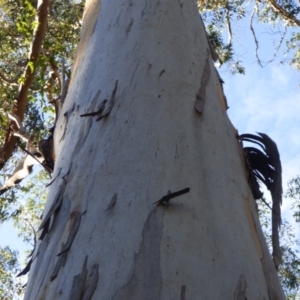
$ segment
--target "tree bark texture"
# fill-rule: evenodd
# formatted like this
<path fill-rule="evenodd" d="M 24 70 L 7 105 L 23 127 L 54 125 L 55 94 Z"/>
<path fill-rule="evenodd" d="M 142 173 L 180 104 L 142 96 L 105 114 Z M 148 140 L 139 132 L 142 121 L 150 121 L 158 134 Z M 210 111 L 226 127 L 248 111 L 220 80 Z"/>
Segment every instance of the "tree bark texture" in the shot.
<path fill-rule="evenodd" d="M 247 183 L 242 150 L 235 130 L 228 118 L 220 81 L 212 61 L 205 32 L 194 0 L 179 1 L 157 0 L 106 0 L 101 2 L 90 0 L 86 5 L 81 36 L 68 94 L 55 130 L 56 164 L 53 177 L 57 176 L 51 186 L 41 228 L 43 238 L 35 252 L 25 299 L 111 299 L 115 300 L 134 299 L 152 300 L 161 299 L 254 299 L 285 299 L 261 230 L 254 201 Z M 172 199 L 164 205 L 153 204 L 164 196 L 190 187 L 189 192 Z M 99 113 L 94 115 L 79 116 L 93 112 Z"/>

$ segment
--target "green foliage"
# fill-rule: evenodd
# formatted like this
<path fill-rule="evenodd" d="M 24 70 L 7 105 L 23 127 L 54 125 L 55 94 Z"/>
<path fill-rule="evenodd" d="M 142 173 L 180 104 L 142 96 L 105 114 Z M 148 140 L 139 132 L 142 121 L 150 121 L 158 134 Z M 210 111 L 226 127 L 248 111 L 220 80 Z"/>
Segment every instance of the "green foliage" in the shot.
<path fill-rule="evenodd" d="M 57 70 L 61 67 L 61 61 L 62 57 L 65 59 L 67 70 L 70 74 L 71 65 L 74 58 L 75 50 L 78 41 L 78 37 L 80 26 L 80 21 L 83 11 L 83 2 L 79 1 L 66 1 L 56 0 L 51 2 L 51 7 L 43 49 L 39 59 L 37 65 L 29 64 L 31 72 L 35 71 L 35 78 L 30 89 L 28 97 L 29 101 L 36 107 L 35 112 L 28 115 L 25 119 L 25 125 L 27 129 L 36 131 L 43 130 L 42 122 L 38 122 L 37 120 L 45 120 L 53 110 L 52 106 L 49 102 L 45 94 L 45 88 L 48 78 L 48 72 L 54 69 Z M 14 100 L 18 92 L 18 84 L 24 82 L 23 72 L 27 64 L 27 60 L 30 43 L 33 35 L 33 30 L 36 24 L 35 18 L 36 14 L 36 2 L 27 0 L 10 0 L 8 1 L 0 0 L 0 103 L 1 110 L 0 131 L 0 141 L 4 139 L 8 123 L 7 118 L 3 118 L 3 114 L 11 111 Z M 60 93 L 60 84 L 58 78 L 53 85 L 54 97 L 57 98 Z M 36 122 L 32 122 L 32 117 L 35 118 Z M 27 113 L 30 113 L 30 109 L 27 109 Z"/>
<path fill-rule="evenodd" d="M 279 267 L 279 277 L 281 281 L 283 289 L 287 298 L 288 299 L 295 300 L 297 295 L 300 288 L 300 262 L 299 251 L 298 251 L 300 244 L 295 235 L 295 229 L 285 219 L 281 226 L 280 235 L 280 242 L 283 262 Z M 258 201 L 259 211 L 259 217 L 270 253 L 272 253 L 272 246 L 271 223 L 270 217 L 271 215 L 271 209 L 265 204 L 267 202 L 269 206 L 273 205 L 264 198 L 262 199 L 265 201 Z M 289 192 L 285 196 L 285 201 L 291 200 Z M 300 189 L 299 187 L 297 196 L 300 200 Z M 294 178 L 291 182 L 295 182 Z M 299 182 L 300 184 L 300 177 Z"/>
<path fill-rule="evenodd" d="M 23 293 L 23 288 L 20 281 L 14 277 L 20 272 L 17 257 L 17 252 L 12 250 L 8 247 L 0 247 L 0 299 L 4 300 L 8 300 L 15 299 Z"/>
<path fill-rule="evenodd" d="M 18 186 L 1 198 L 0 203 L 1 210 L 7 213 L 1 221 L 12 220 L 17 231 L 18 229 L 19 235 L 28 246 L 27 255 L 31 252 L 35 245 L 35 242 L 37 238 L 37 229 L 41 221 L 41 218 L 47 195 L 47 190 L 45 185 L 49 180 L 49 175 L 43 170 L 39 170 L 34 176 L 22 183 L 22 186 Z M 0 299 L 12 299 L 17 296 L 22 294 L 24 290 L 23 286 L 24 280 L 23 278 L 17 279 L 15 277 L 25 266 L 28 261 L 22 262 L 22 267 L 21 269 L 17 257 L 17 252 L 13 251 L 6 247 L 3 255 L 1 258 L 1 247 L 0 250 L 0 257 L 1 261 L 0 272 Z M 21 299 L 17 297 L 16 299 Z"/>
<path fill-rule="evenodd" d="M 279 275 L 285 294 L 288 298 L 293 299 L 292 297 L 296 295 L 299 290 L 300 286 L 300 265 L 299 252 L 297 248 L 299 249 L 299 242 L 300 241 L 296 240 L 294 228 L 287 222 L 285 221 L 282 226 L 281 231 L 281 248 L 283 255 L 283 262 L 280 267 L 279 271 Z"/>
<path fill-rule="evenodd" d="M 293 215 L 296 221 L 296 222 L 300 223 L 300 177 L 299 175 L 288 182 L 288 189 L 286 195 L 289 198 L 293 200 L 292 208 L 293 208 L 294 213 Z"/>
<path fill-rule="evenodd" d="M 0 0 L 0 131 L 0 138 L 2 145 L 5 137 L 9 122 L 6 113 L 11 112 L 17 95 L 19 83 L 25 83 L 24 71 L 27 65 L 35 75 L 27 97 L 28 102 L 26 108 L 23 124 L 25 130 L 33 136 L 36 143 L 50 134 L 47 129 L 53 126 L 54 114 L 53 106 L 48 102 L 59 97 L 61 92 L 60 74 L 63 60 L 66 68 L 65 73 L 70 76 L 72 63 L 77 45 L 83 10 L 83 1 L 59 0 L 51 1 L 47 29 L 41 53 L 38 61 L 34 66 L 33 62 L 28 65 L 28 55 L 33 35 L 33 31 L 36 25 L 36 14 L 37 0 Z M 40 166 L 35 166 L 34 174 L 13 189 L 0 196 L 0 224 L 8 220 L 12 220 L 19 233 L 19 235 L 32 251 L 37 229 L 39 225 L 47 194 L 47 190 L 45 186 L 49 181 L 49 176 Z M 12 299 L 22 293 L 22 288 L 15 276 L 20 270 L 17 259 L 17 253 L 7 248 L 0 249 L 1 264 L 0 269 L 0 299 Z M 16 165 L 25 154 L 17 147 L 12 157 L 0 175 L 0 185 L 4 183 L 9 174 L 12 174 Z M 52 99 L 47 98 L 47 84 L 49 85 L 49 71 L 57 72 L 57 77 L 50 87 Z"/>
<path fill-rule="evenodd" d="M 66 69 L 66 73 L 70 74 L 71 66 L 75 53 L 75 49 L 77 44 L 80 26 L 80 21 L 83 11 L 83 1 L 65 1 L 57 0 L 51 1 L 47 30 L 42 51 L 38 61 L 36 65 L 27 62 L 28 53 L 33 34 L 33 30 L 35 26 L 36 10 L 37 1 L 29 0 L 0 0 L 1 11 L 0 12 L 0 108 L 0 139 L 2 144 L 5 139 L 5 135 L 9 123 L 6 113 L 12 111 L 14 100 L 18 92 L 18 84 L 24 82 L 24 78 L 23 73 L 27 64 L 32 72 L 35 72 L 35 77 L 28 94 L 28 102 L 25 113 L 23 124 L 25 130 L 33 136 L 36 143 L 50 133 L 46 130 L 53 126 L 53 115 L 54 111 L 53 106 L 48 102 L 54 99 L 48 99 L 45 91 L 49 77 L 49 71 L 56 71 L 58 76 L 50 87 L 52 96 L 57 99 L 61 92 L 60 74 L 62 58 L 64 58 Z M 5 198 L 0 200 L 0 223 L 17 214 L 19 210 L 11 207 L 18 197 L 27 198 L 28 189 L 23 188 L 24 195 L 20 189 L 12 191 L 6 193 Z M 14 167 L 21 156 L 19 151 L 15 151 L 14 155 L 11 159 L 9 164 L 3 172 L 12 174 Z M 3 177 L 2 183 L 5 181 Z"/>

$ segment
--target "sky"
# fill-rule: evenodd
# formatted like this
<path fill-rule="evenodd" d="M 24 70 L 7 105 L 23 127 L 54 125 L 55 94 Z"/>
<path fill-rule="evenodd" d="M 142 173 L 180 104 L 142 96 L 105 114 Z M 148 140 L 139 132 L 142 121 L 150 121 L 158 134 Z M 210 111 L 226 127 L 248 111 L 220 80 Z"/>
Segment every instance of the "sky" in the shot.
<path fill-rule="evenodd" d="M 300 124 L 300 72 L 294 69 L 289 64 L 281 64 L 285 57 L 284 48 L 280 49 L 277 55 L 277 59 L 263 68 L 259 67 L 255 55 L 255 44 L 250 31 L 248 22 L 239 22 L 233 30 L 235 33 L 234 40 L 238 42 L 235 45 L 236 56 L 242 61 L 246 71 L 245 75 L 230 75 L 226 67 L 222 67 L 218 70 L 225 84 L 223 85 L 229 108 L 228 111 L 229 118 L 240 134 L 246 133 L 250 133 L 254 134 L 258 132 L 265 133 L 271 137 L 276 143 L 281 157 L 283 192 L 286 193 L 288 181 L 300 174 L 300 136 L 299 132 Z M 270 60 L 273 57 L 274 49 L 273 43 L 276 42 L 276 38 L 267 27 L 260 26 L 256 27 L 260 48 L 259 53 L 261 58 L 266 61 Z M 291 201 L 283 197 L 282 212 L 282 218 L 292 224 L 295 230 L 296 238 L 300 240 L 300 225 L 295 223 L 292 217 Z M 269 193 L 265 188 L 264 193 L 267 199 L 271 199 Z"/>
<path fill-rule="evenodd" d="M 289 180 L 300 174 L 300 138 L 299 134 L 300 122 L 300 73 L 292 68 L 288 65 L 283 65 L 279 59 L 270 64 L 264 68 L 259 68 L 254 54 L 255 48 L 254 41 L 250 38 L 249 25 L 246 23 L 240 23 L 232 30 L 237 33 L 234 38 L 238 42 L 236 46 L 236 51 L 238 58 L 242 61 L 246 71 L 246 75 L 232 75 L 227 72 L 226 66 L 222 66 L 219 70 L 220 75 L 225 82 L 223 87 L 226 95 L 229 107 L 228 112 L 229 118 L 240 134 L 245 133 L 253 133 L 260 132 L 268 134 L 277 144 L 280 153 L 283 171 L 283 187 L 285 192 Z M 24 251 L 27 247 L 18 237 L 16 232 L 12 227 L 12 223 L 6 223 L 0 227 L 0 246 L 10 245 L 12 249 L 16 249 L 20 251 L 22 261 L 24 261 Z M 283 213 L 283 218 L 294 224 L 297 238 L 300 239 L 300 234 L 299 225 L 292 222 L 290 202 L 286 199 L 283 199 L 282 211 Z M 261 54 L 266 60 L 272 57 L 272 53 L 273 45 L 261 49 Z M 265 30 L 261 27 L 259 36 L 263 38 L 262 44 L 268 44 Z"/>
<path fill-rule="evenodd" d="M 229 107 L 228 114 L 233 124 L 240 134 L 246 133 L 250 133 L 254 134 L 259 132 L 268 134 L 276 143 L 280 154 L 282 166 L 282 176 L 284 193 L 286 190 L 288 181 L 300 174 L 300 137 L 299 133 L 300 123 L 299 112 L 300 114 L 300 88 L 298 84 L 299 75 L 297 71 L 293 70 L 288 66 L 277 65 L 273 64 L 263 70 L 254 65 L 247 67 L 247 75 L 243 76 L 232 76 L 228 74 L 221 74 L 225 82 L 224 88 Z M 299 225 L 293 223 L 291 215 L 291 202 L 285 198 L 283 199 L 282 212 L 283 218 L 294 224 L 297 234 L 297 238 L 300 239 Z M 269 193 L 265 190 L 264 194 L 269 197 Z"/>

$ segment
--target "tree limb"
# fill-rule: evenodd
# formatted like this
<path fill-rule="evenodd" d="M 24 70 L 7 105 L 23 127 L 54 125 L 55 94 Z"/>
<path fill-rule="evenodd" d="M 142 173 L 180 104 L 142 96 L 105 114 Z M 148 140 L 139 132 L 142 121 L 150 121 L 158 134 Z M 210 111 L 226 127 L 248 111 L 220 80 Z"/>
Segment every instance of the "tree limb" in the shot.
<path fill-rule="evenodd" d="M 12 86 L 18 86 L 17 81 L 18 78 L 15 78 L 11 79 L 7 78 L 4 74 L 0 72 L 0 79 L 5 83 Z"/>
<path fill-rule="evenodd" d="M 30 48 L 29 53 L 29 57 L 28 62 L 23 75 L 25 79 L 23 83 L 20 84 L 17 96 L 12 110 L 12 114 L 18 117 L 21 123 L 24 118 L 24 114 L 27 102 L 27 97 L 29 89 L 32 83 L 34 78 L 35 68 L 41 51 L 41 47 L 43 42 L 46 30 L 48 11 L 50 0 L 39 0 L 37 7 L 36 26 L 33 33 L 33 39 Z M 0 170 L 2 169 L 7 161 L 11 156 L 14 150 L 17 139 L 13 134 L 13 133 L 16 128 L 16 124 L 12 121 L 7 131 L 5 141 L 2 150 L 0 154 Z"/>
<path fill-rule="evenodd" d="M 226 19 L 228 35 L 228 43 L 227 47 L 231 47 L 232 45 L 232 33 L 230 17 L 230 12 L 229 1 L 227 1 L 226 4 Z"/>
<path fill-rule="evenodd" d="M 299 20 L 291 14 L 289 13 L 284 9 L 277 4 L 275 0 L 267 0 L 267 1 L 273 9 L 273 10 L 277 12 L 284 18 L 293 24 L 293 25 L 300 26 L 300 20 Z"/>

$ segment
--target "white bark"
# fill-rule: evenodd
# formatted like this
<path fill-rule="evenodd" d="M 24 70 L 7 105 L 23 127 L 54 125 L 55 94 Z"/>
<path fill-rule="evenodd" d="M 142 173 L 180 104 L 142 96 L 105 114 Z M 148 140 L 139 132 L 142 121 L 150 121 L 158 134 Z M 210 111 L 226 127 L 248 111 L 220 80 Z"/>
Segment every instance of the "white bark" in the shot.
<path fill-rule="evenodd" d="M 260 227 L 254 202 L 246 180 L 242 152 L 234 129 L 227 116 L 221 86 L 211 59 L 204 29 L 198 14 L 195 1 L 108 0 L 97 3 L 91 0 L 87 3 L 82 34 L 68 94 L 55 131 L 56 161 L 54 176 L 59 175 L 51 186 L 43 223 L 54 212 L 49 230 L 36 251 L 25 299 L 140 299 L 239 299 L 284 299 L 283 294 Z M 109 100 L 117 79 L 118 87 L 113 108 L 108 117 L 96 122 L 96 117 L 80 117 L 80 114 L 96 111 L 104 99 Z M 165 207 L 152 204 L 170 191 L 174 192 L 188 187 L 190 192 L 172 200 Z M 202 116 L 195 109 L 196 95 L 205 81 L 209 81 L 204 90 L 205 101 Z M 53 270 L 59 259 L 65 260 L 55 278 Z"/>

